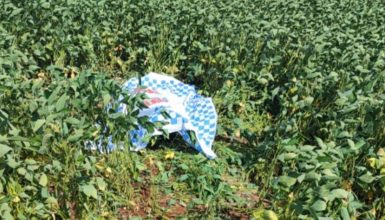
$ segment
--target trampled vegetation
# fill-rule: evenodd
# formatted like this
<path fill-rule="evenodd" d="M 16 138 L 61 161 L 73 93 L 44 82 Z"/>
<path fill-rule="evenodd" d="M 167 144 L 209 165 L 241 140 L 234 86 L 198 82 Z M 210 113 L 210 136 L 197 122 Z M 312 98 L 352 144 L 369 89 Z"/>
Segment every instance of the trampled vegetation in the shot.
<path fill-rule="evenodd" d="M 382 219 L 385 214 L 385 4 L 382 0 L 363 1 L 305 0 L 293 1 L 233 0 L 207 1 L 195 0 L 103 1 L 81 0 L 41 0 L 31 1 L 1 0 L 0 8 L 0 216 L 5 219 L 101 219 L 105 218 L 138 219 L 247 219 L 251 218 L 282 219 Z M 84 148 L 84 142 L 110 135 L 130 146 L 125 133 L 139 123 L 150 130 L 156 126 L 137 116 L 136 108 L 141 106 L 142 97 L 125 94 L 125 101 L 131 110 L 128 115 L 115 114 L 113 105 L 109 112 L 103 109 L 121 94 L 120 85 L 124 80 L 150 71 L 162 72 L 196 86 L 202 94 L 213 97 L 220 118 L 217 139 L 214 145 L 218 158 L 211 161 L 187 147 L 178 136 L 162 137 L 153 140 L 147 149 L 138 153 L 124 150 L 101 154 Z"/>

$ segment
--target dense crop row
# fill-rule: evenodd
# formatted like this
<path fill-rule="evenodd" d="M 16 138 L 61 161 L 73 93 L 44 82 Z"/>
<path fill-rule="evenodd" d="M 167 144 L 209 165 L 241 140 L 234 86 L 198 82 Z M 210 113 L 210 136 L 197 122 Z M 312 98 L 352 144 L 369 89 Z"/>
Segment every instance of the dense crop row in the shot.
<path fill-rule="evenodd" d="M 201 210 L 205 215 L 224 217 L 225 204 L 259 218 L 262 209 L 272 209 L 282 218 L 317 218 L 324 217 L 345 219 L 364 218 L 379 218 L 385 215 L 385 24 L 385 4 L 382 0 L 366 1 L 333 0 L 287 1 L 240 0 L 202 1 L 198 0 L 102 1 L 81 0 L 23 1 L 3 0 L 0 4 L 0 171 L 0 215 L 22 218 L 59 216 L 66 217 L 119 216 L 119 208 L 132 206 L 135 185 L 144 184 L 154 192 L 163 188 L 175 193 L 193 194 L 194 205 L 186 205 L 192 210 Z M 103 132 L 95 123 L 106 125 L 117 139 L 124 140 L 124 132 L 138 121 L 135 111 L 125 116 L 103 111 L 103 107 L 118 96 L 121 79 L 139 75 L 149 71 L 164 72 L 186 82 L 195 84 L 201 92 L 214 98 L 220 117 L 219 139 L 231 142 L 226 144 L 218 141 L 215 148 L 219 155 L 218 161 L 201 162 L 203 157 L 179 154 L 172 162 L 163 161 L 158 154 L 146 153 L 139 155 L 126 152 L 109 155 L 96 155 L 83 149 L 83 141 L 99 137 Z M 253 207 L 246 208 L 236 195 L 235 185 L 226 176 L 241 176 L 256 185 L 259 199 Z M 126 97 L 132 109 L 140 105 L 140 97 Z M 154 165 L 160 172 L 155 174 L 146 169 Z M 160 210 L 155 198 L 152 210 Z M 153 125 L 145 124 L 150 130 Z"/>

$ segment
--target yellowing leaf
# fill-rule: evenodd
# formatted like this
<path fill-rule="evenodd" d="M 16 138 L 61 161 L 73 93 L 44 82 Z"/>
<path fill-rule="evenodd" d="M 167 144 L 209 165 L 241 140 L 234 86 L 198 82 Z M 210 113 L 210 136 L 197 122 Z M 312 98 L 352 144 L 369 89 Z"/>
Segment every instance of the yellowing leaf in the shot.
<path fill-rule="evenodd" d="M 263 219 L 268 220 L 278 220 L 278 218 L 275 212 L 271 210 L 265 210 L 263 214 Z"/>
<path fill-rule="evenodd" d="M 375 158 L 371 157 L 373 158 L 368 158 L 367 161 L 368 165 L 372 168 L 376 167 L 375 166 L 376 160 L 376 158 Z"/>
<path fill-rule="evenodd" d="M 167 159 L 173 159 L 175 157 L 175 153 L 172 151 L 168 151 L 170 152 L 167 152 L 164 158 Z"/>
<path fill-rule="evenodd" d="M 253 211 L 252 214 L 255 219 L 272 220 L 278 220 L 278 217 L 274 211 L 270 210 L 266 210 L 262 208 L 260 208 L 258 209 Z"/>
<path fill-rule="evenodd" d="M 381 157 L 385 157 L 385 152 L 384 148 L 380 148 L 377 153 L 377 155 Z"/>

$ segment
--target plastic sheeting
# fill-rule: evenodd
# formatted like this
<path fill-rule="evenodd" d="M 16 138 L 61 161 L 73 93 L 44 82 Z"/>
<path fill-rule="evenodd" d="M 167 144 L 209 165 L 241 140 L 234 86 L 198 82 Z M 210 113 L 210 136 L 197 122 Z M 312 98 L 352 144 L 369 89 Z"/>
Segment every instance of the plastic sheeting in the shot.
<path fill-rule="evenodd" d="M 190 145 L 210 159 L 214 159 L 216 156 L 212 149 L 212 145 L 215 138 L 217 123 L 217 114 L 211 98 L 204 97 L 198 94 L 193 86 L 184 84 L 172 77 L 155 73 L 151 73 L 142 77 L 140 87 L 138 78 L 132 78 L 123 84 L 123 89 L 127 90 L 131 93 L 145 93 L 149 98 L 143 101 L 146 107 L 140 111 L 139 116 L 148 116 L 151 122 L 163 122 L 167 123 L 161 128 L 171 133 L 176 132 L 180 133 L 184 140 Z M 161 131 L 156 131 L 148 135 L 146 130 L 140 126 L 138 130 L 129 131 L 128 134 L 133 144 L 135 150 L 139 150 L 145 148 L 148 143 L 146 136 L 161 135 Z M 117 112 L 126 112 L 126 106 L 122 103 Z M 196 140 L 194 142 L 191 138 L 188 131 L 194 132 Z M 109 149 L 116 147 L 110 138 Z M 166 111 L 170 117 L 164 117 L 162 111 Z"/>

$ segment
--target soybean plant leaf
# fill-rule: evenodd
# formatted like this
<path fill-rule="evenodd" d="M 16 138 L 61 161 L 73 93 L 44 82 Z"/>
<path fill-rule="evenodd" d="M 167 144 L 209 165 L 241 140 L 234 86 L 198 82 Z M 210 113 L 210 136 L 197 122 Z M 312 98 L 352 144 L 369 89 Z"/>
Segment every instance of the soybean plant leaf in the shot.
<path fill-rule="evenodd" d="M 81 124 L 80 123 L 80 121 L 78 119 L 71 117 L 68 118 L 64 121 L 68 123 L 70 124 L 75 125 Z"/>
<path fill-rule="evenodd" d="M 67 97 L 64 93 L 59 99 L 56 104 L 56 106 L 55 106 L 57 111 L 58 111 L 62 110 L 65 106 L 67 98 Z"/>
<path fill-rule="evenodd" d="M 307 105 L 311 105 L 313 103 L 314 99 L 312 96 L 309 96 L 305 98 L 304 101 Z"/>
<path fill-rule="evenodd" d="M 16 15 L 21 14 L 19 13 L 23 11 L 23 9 L 21 8 L 16 8 L 18 9 L 14 9 L 10 15 L 9 17 L 12 17 Z"/>
<path fill-rule="evenodd" d="M 98 188 L 103 191 L 105 191 L 105 190 L 107 186 L 106 182 L 101 178 L 99 177 L 96 178 Z"/>
<path fill-rule="evenodd" d="M 348 141 L 348 144 L 351 149 L 355 149 L 355 143 L 350 139 L 346 140 Z"/>
<path fill-rule="evenodd" d="M 88 197 L 91 197 L 97 199 L 97 191 L 95 187 L 93 186 L 95 185 L 89 184 L 88 185 L 84 185 L 81 187 L 81 191 Z"/>
<path fill-rule="evenodd" d="M 280 176 L 279 179 L 279 181 L 281 184 L 286 186 L 289 187 L 295 184 L 296 180 L 297 179 L 289 176 Z"/>
<path fill-rule="evenodd" d="M 326 149 L 327 148 L 326 144 L 322 141 L 323 140 L 317 137 L 315 138 L 317 142 L 319 147 L 321 147 L 321 149 Z"/>
<path fill-rule="evenodd" d="M 367 173 L 359 177 L 360 180 L 364 182 L 370 184 L 368 183 L 372 183 L 375 179 L 372 175 L 371 173 L 367 172 Z"/>
<path fill-rule="evenodd" d="M 272 92 L 271 97 L 271 99 L 275 99 L 274 98 L 278 93 L 280 88 L 279 87 L 275 88 Z"/>
<path fill-rule="evenodd" d="M 44 2 L 41 6 L 42 8 L 47 9 L 50 7 L 50 3 L 48 2 Z"/>
<path fill-rule="evenodd" d="M 73 142 L 77 141 L 83 136 L 84 132 L 82 129 L 78 129 L 80 130 L 76 130 L 74 134 L 69 136 L 67 140 L 70 142 Z"/>
<path fill-rule="evenodd" d="M 47 178 L 46 174 L 43 173 L 40 177 L 39 182 L 40 185 L 42 186 L 46 186 L 48 182 L 48 178 Z"/>
<path fill-rule="evenodd" d="M 295 153 L 288 152 L 290 153 L 285 153 L 284 155 L 284 159 L 285 161 L 290 160 L 291 160 L 297 157 L 297 154 Z"/>
<path fill-rule="evenodd" d="M 16 219 L 12 216 L 11 211 L 12 211 L 8 205 L 7 203 L 3 203 L 3 205 L 1 207 L 2 211 L 1 209 L 2 213 L 2 219 L 7 220 L 12 220 Z"/>
<path fill-rule="evenodd" d="M 7 140 L 7 136 L 0 135 L 0 142 L 6 142 Z"/>
<path fill-rule="evenodd" d="M 342 216 L 342 220 L 349 220 L 351 219 L 347 208 L 346 207 L 342 207 L 340 213 L 341 218 Z"/>
<path fill-rule="evenodd" d="M 188 179 L 189 176 L 186 174 L 183 175 L 179 177 L 179 181 L 186 181 L 184 180 Z"/>
<path fill-rule="evenodd" d="M 322 176 L 314 171 L 312 171 L 310 172 L 305 175 L 305 179 L 308 180 L 316 181 L 316 182 L 320 181 L 321 177 Z"/>
<path fill-rule="evenodd" d="M 0 144 L 0 158 L 2 157 L 10 151 L 13 149 L 8 146 L 3 144 Z"/>
<path fill-rule="evenodd" d="M 351 138 L 352 136 L 349 132 L 345 131 L 344 131 L 340 133 L 339 133 L 337 137 L 340 138 L 347 138 L 345 137 Z"/>
<path fill-rule="evenodd" d="M 105 106 L 109 103 L 111 99 L 111 95 L 107 93 L 103 94 L 103 103 Z"/>
<path fill-rule="evenodd" d="M 324 211 L 326 208 L 326 202 L 322 200 L 318 200 L 310 207 L 316 211 Z"/>
<path fill-rule="evenodd" d="M 35 132 L 40 129 L 45 122 L 45 119 L 41 119 L 37 120 L 34 124 L 33 128 L 33 132 Z"/>
<path fill-rule="evenodd" d="M 342 189 L 335 189 L 331 191 L 330 194 L 332 197 L 337 198 L 343 199 L 347 198 L 349 193 L 346 190 Z"/>

